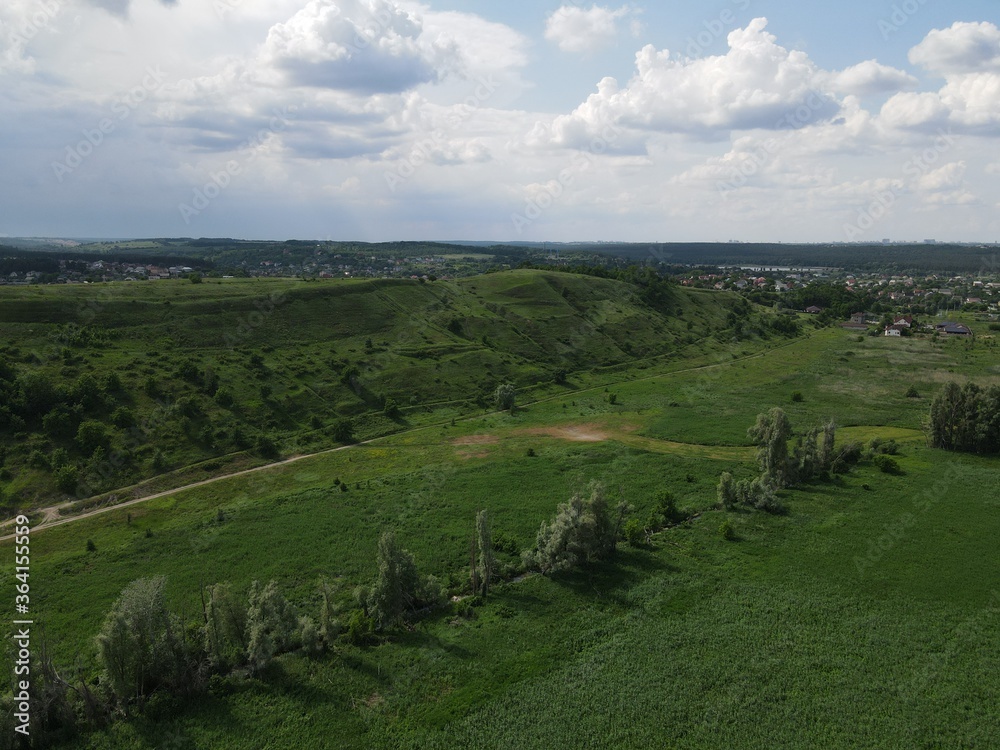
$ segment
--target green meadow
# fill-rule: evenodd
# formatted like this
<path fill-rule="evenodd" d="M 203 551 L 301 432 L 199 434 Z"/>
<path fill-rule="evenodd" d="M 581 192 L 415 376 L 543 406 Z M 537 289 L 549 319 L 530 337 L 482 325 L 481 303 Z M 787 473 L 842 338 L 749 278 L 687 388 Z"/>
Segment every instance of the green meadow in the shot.
<path fill-rule="evenodd" d="M 300 613 L 317 617 L 320 577 L 337 583 L 343 601 L 375 575 L 375 542 L 391 528 L 423 571 L 442 577 L 456 595 L 467 589 L 469 548 L 477 510 L 489 509 L 494 532 L 526 549 L 559 503 L 597 479 L 644 517 L 664 490 L 673 494 L 690 519 L 635 548 L 621 543 L 616 559 L 571 573 L 514 578 L 517 556 L 497 553 L 510 575 L 482 604 L 429 612 L 371 646 L 338 645 L 320 657 L 283 654 L 258 677 L 213 677 L 207 694 L 188 699 L 156 695 L 138 716 L 65 743 L 66 748 L 552 748 L 994 747 L 1000 745 L 1000 555 L 1000 461 L 929 449 L 922 430 L 932 398 L 948 380 L 1000 381 L 1000 356 L 984 328 L 974 343 L 932 338 L 863 338 L 835 329 L 811 330 L 799 337 L 735 341 L 720 333 L 733 300 L 726 295 L 686 294 L 667 311 L 641 316 L 641 304 L 609 296 L 618 282 L 519 271 L 435 286 L 407 284 L 403 295 L 373 282 L 357 282 L 358 297 L 329 320 L 327 295 L 287 283 L 296 325 L 273 329 L 266 358 L 294 422 L 285 439 L 308 427 L 309 400 L 296 401 L 295 387 L 325 392 L 316 372 L 324 358 L 369 351 L 363 365 L 371 391 L 417 394 L 420 408 L 364 444 L 339 448 L 321 433 L 310 446 L 325 452 L 38 531 L 32 537 L 32 609 L 64 673 L 97 678 L 94 637 L 123 586 L 140 576 L 166 575 L 170 607 L 194 627 L 201 618 L 201 587 L 224 580 L 243 590 L 254 580 L 276 580 Z M 900 445 L 900 475 L 885 474 L 864 462 L 842 477 L 780 492 L 787 515 L 716 510 L 716 485 L 723 470 L 745 479 L 756 471 L 747 428 L 772 405 L 784 408 L 798 433 L 834 418 L 840 443 L 892 437 Z M 212 285 L 213 302 L 193 285 L 153 286 L 158 300 L 132 285 L 120 304 L 205 305 L 200 324 L 167 334 L 184 316 L 146 324 L 152 338 L 216 337 L 210 320 L 255 281 Z M 521 382 L 516 413 L 493 413 L 455 395 L 480 386 L 484 352 L 495 353 L 485 366 Z M 438 400 L 417 371 L 390 339 L 443 354 L 442 380 L 454 389 Z M 451 293 L 437 328 L 426 328 L 412 313 Z M 121 362 L 147 354 L 131 335 L 104 354 Z M 362 398 L 331 385 L 326 403 Z M 567 383 L 555 385 L 546 374 L 553 366 L 568 369 Z M 726 540 L 718 529 L 728 518 L 737 538 Z M 5 320 L 21 336 L 33 323 Z M 11 567 L 11 542 L 3 542 L 4 566 Z M 317 342 L 320 329 L 343 327 Z M 14 598 L 8 575 L 2 597 Z M 332 406 L 323 420 L 344 414 Z"/>

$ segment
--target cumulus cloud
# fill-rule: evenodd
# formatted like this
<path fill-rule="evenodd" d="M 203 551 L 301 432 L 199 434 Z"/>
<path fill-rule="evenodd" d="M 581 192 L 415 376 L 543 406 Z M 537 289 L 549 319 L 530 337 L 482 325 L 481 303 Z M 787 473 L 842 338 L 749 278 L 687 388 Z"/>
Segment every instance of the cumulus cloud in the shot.
<path fill-rule="evenodd" d="M 273 25 L 263 47 L 262 61 L 286 72 L 289 84 L 372 93 L 381 92 L 397 93 L 435 79 L 438 74 L 427 50 L 418 42 L 422 29 L 420 21 L 387 0 L 348 0 L 336 4 L 330 0 L 312 0 L 286 22 Z"/>
<path fill-rule="evenodd" d="M 612 43 L 618 35 L 618 21 L 632 13 L 631 9 L 627 6 L 616 9 L 595 5 L 586 10 L 572 5 L 564 5 L 550 15 L 546 22 L 545 37 L 565 52 L 580 53 L 591 51 Z"/>
<path fill-rule="evenodd" d="M 851 94 L 861 96 L 915 88 L 919 83 L 917 79 L 904 71 L 880 64 L 875 60 L 868 60 L 834 74 L 830 78 L 829 84 L 831 89 L 840 94 Z"/>
<path fill-rule="evenodd" d="M 887 125 L 903 129 L 926 131 L 947 127 L 959 132 L 996 136 L 1000 134 L 1000 29 L 990 23 L 957 23 L 948 29 L 931 31 L 924 40 L 909 52 L 911 61 L 945 77 L 946 84 L 938 92 L 902 93 L 895 96 L 884 105 L 881 115 Z"/>
<path fill-rule="evenodd" d="M 693 59 L 675 57 L 669 52 L 647 44 L 636 56 L 636 73 L 624 88 L 613 77 L 602 80 L 596 93 L 569 115 L 556 118 L 550 129 L 550 142 L 556 145 L 579 147 L 579 143 L 614 124 L 646 131 L 687 133 L 705 137 L 715 134 L 728 136 L 729 131 L 761 128 L 778 129 L 803 126 L 830 118 L 839 111 L 840 105 L 832 95 L 821 90 L 826 75 L 819 71 L 804 52 L 786 50 L 766 31 L 767 19 L 757 17 L 744 29 L 735 30 L 728 35 L 729 51 L 724 55 Z"/>
<path fill-rule="evenodd" d="M 923 190 L 934 191 L 952 190 L 963 184 L 967 166 L 964 161 L 950 163 L 920 176 L 916 181 L 915 186 Z"/>
<path fill-rule="evenodd" d="M 967 73 L 988 72 L 1000 73 L 1000 29 L 992 23 L 986 22 L 976 23 L 958 22 L 948 29 L 932 30 L 923 41 L 910 51 L 909 58 L 912 63 L 917 64 L 932 72 L 944 75 Z"/>

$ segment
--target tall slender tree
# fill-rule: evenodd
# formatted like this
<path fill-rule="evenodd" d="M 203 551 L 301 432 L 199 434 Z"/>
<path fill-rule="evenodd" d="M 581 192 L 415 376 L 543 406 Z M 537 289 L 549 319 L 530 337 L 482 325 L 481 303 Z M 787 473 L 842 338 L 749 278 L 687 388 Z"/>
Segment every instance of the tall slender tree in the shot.
<path fill-rule="evenodd" d="M 477 513 L 476 524 L 476 533 L 478 549 L 478 557 L 477 570 L 479 586 L 479 594 L 485 598 L 488 594 L 495 568 L 495 560 L 493 554 L 491 533 L 487 510 L 482 510 Z"/>

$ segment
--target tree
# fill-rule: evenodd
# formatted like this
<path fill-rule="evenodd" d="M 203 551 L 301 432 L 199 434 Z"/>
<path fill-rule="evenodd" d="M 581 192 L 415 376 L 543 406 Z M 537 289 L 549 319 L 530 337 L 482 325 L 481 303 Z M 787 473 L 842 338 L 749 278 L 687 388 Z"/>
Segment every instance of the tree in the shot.
<path fill-rule="evenodd" d="M 115 697 L 126 710 L 130 701 L 143 699 L 159 686 L 179 686 L 184 678 L 185 657 L 177 623 L 167 609 L 165 602 L 165 577 L 139 579 L 127 585 L 108 614 L 97 638 L 98 656 L 106 681 Z"/>
<path fill-rule="evenodd" d="M 735 506 L 737 501 L 735 484 L 732 474 L 728 472 L 724 472 L 720 477 L 717 493 L 719 506 L 725 510 L 730 510 Z"/>
<path fill-rule="evenodd" d="M 251 585 L 246 619 L 247 637 L 246 656 L 253 671 L 259 671 L 268 665 L 275 655 L 287 649 L 292 635 L 296 630 L 298 622 L 295 612 L 278 588 L 277 584 L 273 579 L 263 588 L 256 579 Z"/>
<path fill-rule="evenodd" d="M 495 569 L 495 562 L 493 554 L 492 540 L 487 510 L 482 510 L 477 513 L 476 524 L 478 555 L 478 561 L 476 567 L 479 589 L 476 593 L 485 598 L 488 594 L 491 582 Z"/>
<path fill-rule="evenodd" d="M 90 455 L 98 448 L 102 448 L 107 447 L 110 439 L 106 428 L 102 423 L 95 420 L 87 420 L 79 425 L 76 436 L 76 442 L 80 450 L 86 455 Z"/>
<path fill-rule="evenodd" d="M 206 588 L 204 640 L 204 648 L 210 664 L 221 671 L 226 671 L 245 661 L 247 650 L 247 605 L 239 602 L 228 584 L 217 584 Z"/>
<path fill-rule="evenodd" d="M 324 578 L 320 583 L 320 587 L 322 599 L 321 605 L 319 631 L 320 637 L 328 644 L 342 632 L 343 626 L 340 618 L 341 610 L 334 598 L 335 591 Z"/>
<path fill-rule="evenodd" d="M 525 554 L 525 562 L 537 568 L 545 574 L 575 568 L 585 563 L 609 558 L 614 554 L 622 526 L 631 508 L 623 501 L 619 503 L 614 512 L 610 510 L 603 485 L 595 482 L 590 485 L 588 497 L 575 493 L 567 503 L 560 504 L 552 522 L 542 524 L 537 535 L 535 547 Z"/>
<path fill-rule="evenodd" d="M 383 411 L 384 415 L 390 419 L 397 419 L 400 415 L 400 410 L 396 401 L 392 397 L 388 397 L 385 399 Z"/>
<path fill-rule="evenodd" d="M 823 435 L 818 454 L 819 472 L 825 472 L 830 470 L 834 459 L 836 423 L 832 420 L 823 426 Z"/>
<path fill-rule="evenodd" d="M 338 419 L 331 427 L 332 438 L 338 442 L 346 444 L 355 442 L 353 422 L 349 419 Z"/>
<path fill-rule="evenodd" d="M 1000 453 L 1000 387 L 994 385 L 986 391 L 971 382 L 960 388 L 956 382 L 949 382 L 941 393 L 932 402 L 930 412 L 930 444 L 934 447 L 943 449 L 977 453 L 986 455 Z"/>
<path fill-rule="evenodd" d="M 368 594 L 366 603 L 368 611 L 374 619 L 377 629 L 382 630 L 393 627 L 400 622 L 405 611 L 413 606 L 416 600 L 418 581 L 415 563 L 412 555 L 398 545 L 394 531 L 387 531 L 380 538 L 377 550 L 377 573 L 375 582 Z"/>
<path fill-rule="evenodd" d="M 513 414 L 515 408 L 516 390 L 513 384 L 509 383 L 504 383 L 498 386 L 494 394 L 494 403 L 499 410 L 508 411 Z"/>
<path fill-rule="evenodd" d="M 755 425 L 748 430 L 748 435 L 758 444 L 757 461 L 764 476 L 773 485 L 778 488 L 786 486 L 789 482 L 789 466 L 787 442 L 791 435 L 791 426 L 787 417 L 782 409 L 775 407 L 768 412 L 759 414 Z"/>

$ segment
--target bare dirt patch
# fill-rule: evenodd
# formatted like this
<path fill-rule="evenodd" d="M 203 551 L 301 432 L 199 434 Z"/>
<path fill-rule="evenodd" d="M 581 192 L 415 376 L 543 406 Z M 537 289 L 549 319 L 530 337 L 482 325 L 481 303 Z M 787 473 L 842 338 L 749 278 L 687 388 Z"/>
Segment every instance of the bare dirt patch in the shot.
<path fill-rule="evenodd" d="M 451 441 L 451 445 L 458 446 L 487 445 L 496 444 L 500 442 L 498 437 L 494 435 L 480 434 L 482 435 L 474 435 L 457 438 Z"/>
<path fill-rule="evenodd" d="M 601 442 L 609 439 L 610 435 L 599 425 L 590 424 L 550 427 L 536 428 L 525 430 L 525 434 L 547 436 L 577 442 Z"/>

